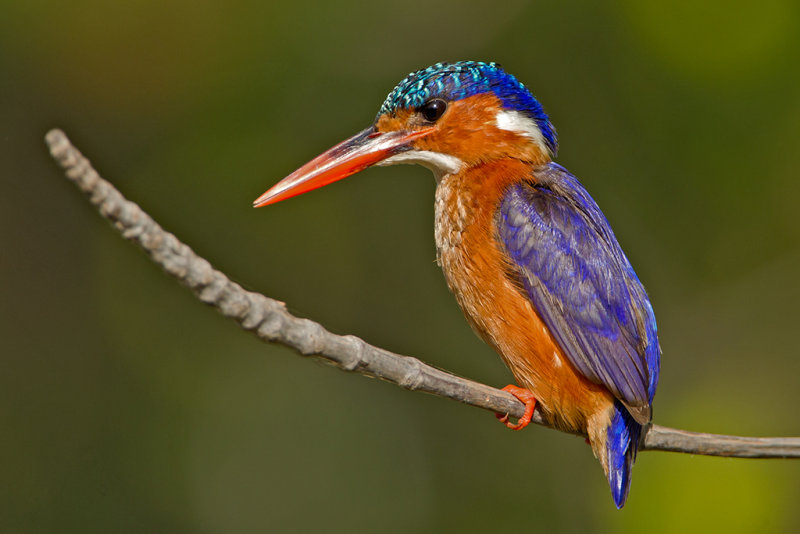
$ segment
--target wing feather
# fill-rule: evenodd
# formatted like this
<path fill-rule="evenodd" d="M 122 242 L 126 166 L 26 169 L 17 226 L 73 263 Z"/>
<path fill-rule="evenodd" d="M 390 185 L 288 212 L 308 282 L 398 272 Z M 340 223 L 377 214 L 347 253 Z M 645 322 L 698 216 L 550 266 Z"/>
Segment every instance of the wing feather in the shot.
<path fill-rule="evenodd" d="M 504 249 L 535 308 L 573 365 L 589 380 L 605 386 L 623 402 L 638 422 L 650 420 L 650 407 L 658 378 L 660 354 L 654 315 L 646 293 L 598 206 L 573 175 L 555 163 L 536 169 L 533 180 L 520 182 L 510 187 L 501 201 L 496 218 L 498 241 Z"/>

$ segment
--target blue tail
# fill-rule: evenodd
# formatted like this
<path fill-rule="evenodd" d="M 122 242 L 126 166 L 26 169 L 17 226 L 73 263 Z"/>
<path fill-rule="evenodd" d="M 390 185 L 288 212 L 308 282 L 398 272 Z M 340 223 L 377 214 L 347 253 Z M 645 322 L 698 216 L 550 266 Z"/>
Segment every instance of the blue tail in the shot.
<path fill-rule="evenodd" d="M 626 409 L 619 401 L 615 401 L 615 413 L 608 428 L 606 444 L 608 469 L 607 475 L 613 498 L 618 509 L 622 508 L 626 501 L 630 486 L 632 468 L 637 454 L 642 427 L 631 416 Z"/>

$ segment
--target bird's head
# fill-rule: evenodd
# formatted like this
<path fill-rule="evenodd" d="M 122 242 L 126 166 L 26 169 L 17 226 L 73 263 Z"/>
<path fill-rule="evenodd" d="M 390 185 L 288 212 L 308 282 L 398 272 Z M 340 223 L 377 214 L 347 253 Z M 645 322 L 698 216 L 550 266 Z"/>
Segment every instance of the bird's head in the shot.
<path fill-rule="evenodd" d="M 410 74 L 395 87 L 385 100 L 373 124 L 369 127 L 318 156 L 275 185 L 254 202 L 255 207 L 265 206 L 323 186 L 351 175 L 373 165 L 389 165 L 403 163 L 416 163 L 430 168 L 438 179 L 445 175 L 458 173 L 470 167 L 502 158 L 513 158 L 534 164 L 547 162 L 556 155 L 557 144 L 555 131 L 542 107 L 525 86 L 494 63 L 469 62 L 441 63 Z"/>

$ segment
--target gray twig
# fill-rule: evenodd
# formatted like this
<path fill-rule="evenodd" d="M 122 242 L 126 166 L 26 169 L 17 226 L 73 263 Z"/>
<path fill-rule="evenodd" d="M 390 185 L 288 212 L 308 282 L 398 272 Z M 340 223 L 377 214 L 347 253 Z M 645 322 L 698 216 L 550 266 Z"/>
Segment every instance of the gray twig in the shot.
<path fill-rule="evenodd" d="M 46 142 L 53 157 L 66 172 L 66 176 L 88 195 L 91 203 L 129 240 L 137 244 L 168 273 L 190 288 L 196 296 L 265 341 L 283 344 L 304 355 L 318 357 L 344 370 L 382 379 L 406 389 L 420 391 L 455 400 L 491 411 L 519 417 L 524 413 L 524 405 L 510 394 L 486 385 L 456 376 L 430 366 L 415 358 L 396 354 L 369 344 L 354 335 L 334 335 L 318 323 L 291 315 L 283 303 L 254 292 L 246 291 L 161 227 L 136 204 L 125 199 L 117 189 L 98 175 L 87 159 L 74 147 L 62 131 L 55 129 L 46 134 Z M 698 433 L 651 425 L 644 436 L 643 450 L 662 450 L 705 455 L 759 458 L 800 458 L 800 438 L 755 438 Z M 537 411 L 533 420 L 536 424 L 545 424 Z"/>

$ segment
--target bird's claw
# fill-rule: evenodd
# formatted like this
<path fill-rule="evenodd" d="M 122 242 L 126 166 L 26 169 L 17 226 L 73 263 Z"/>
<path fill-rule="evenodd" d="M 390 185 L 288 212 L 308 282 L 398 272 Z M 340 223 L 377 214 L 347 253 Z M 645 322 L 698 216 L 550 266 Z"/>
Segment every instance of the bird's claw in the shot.
<path fill-rule="evenodd" d="M 509 420 L 509 414 L 495 414 L 499 421 L 506 425 L 509 429 L 516 430 L 520 430 L 528 425 L 532 418 L 536 404 L 536 400 L 533 394 L 530 390 L 513 385 L 508 385 L 501 389 L 511 394 L 525 404 L 525 411 L 522 417 L 518 419 L 517 423 L 511 423 Z"/>

